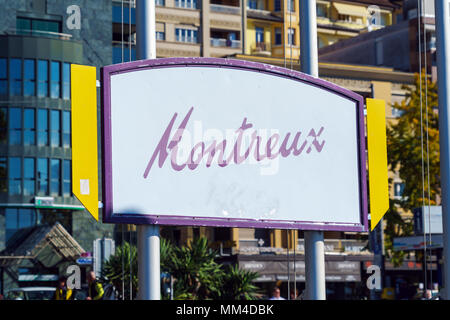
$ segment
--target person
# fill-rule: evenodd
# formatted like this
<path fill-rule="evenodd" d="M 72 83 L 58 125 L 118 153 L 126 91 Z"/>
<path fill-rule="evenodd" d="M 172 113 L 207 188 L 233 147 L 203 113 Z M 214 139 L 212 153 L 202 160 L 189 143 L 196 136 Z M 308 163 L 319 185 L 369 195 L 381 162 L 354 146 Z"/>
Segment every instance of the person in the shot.
<path fill-rule="evenodd" d="M 85 300 L 102 300 L 104 293 L 103 287 L 101 283 L 97 280 L 94 272 L 90 271 L 87 275 L 88 285 L 88 296 Z"/>
<path fill-rule="evenodd" d="M 272 298 L 271 296 L 270 300 L 286 300 L 282 297 L 281 296 L 279 287 L 275 287 L 272 292 Z"/>
<path fill-rule="evenodd" d="M 66 278 L 62 276 L 63 277 L 60 277 L 58 281 L 58 285 L 55 291 L 53 298 L 53 300 L 73 300 L 73 291 L 69 288 L 66 285 Z"/>
<path fill-rule="evenodd" d="M 294 290 L 291 290 L 290 293 L 290 300 L 297 300 L 299 297 L 299 291 L 297 288 L 294 293 Z"/>

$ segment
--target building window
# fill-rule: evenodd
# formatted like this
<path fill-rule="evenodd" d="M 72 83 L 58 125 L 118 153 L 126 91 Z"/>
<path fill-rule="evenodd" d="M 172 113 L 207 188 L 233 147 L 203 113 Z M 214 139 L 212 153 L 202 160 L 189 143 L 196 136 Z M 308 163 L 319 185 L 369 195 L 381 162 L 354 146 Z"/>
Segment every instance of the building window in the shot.
<path fill-rule="evenodd" d="M 71 145 L 71 115 L 69 111 L 63 111 L 62 133 L 63 135 L 63 147 L 70 147 Z"/>
<path fill-rule="evenodd" d="M 48 171 L 48 159 L 46 158 L 38 158 L 37 161 L 37 183 L 38 181 L 37 190 L 37 194 L 42 195 L 47 195 L 48 193 L 48 184 L 49 180 Z"/>
<path fill-rule="evenodd" d="M 197 0 L 175 0 L 175 7 L 183 8 L 196 9 L 197 9 Z"/>
<path fill-rule="evenodd" d="M 394 183 L 394 197 L 398 199 L 403 197 L 403 196 L 405 185 L 404 183 Z"/>
<path fill-rule="evenodd" d="M 288 31 L 288 45 L 295 45 L 295 29 L 291 28 L 289 28 Z"/>
<path fill-rule="evenodd" d="M 9 69 L 9 73 L 10 87 L 9 92 L 10 90 L 10 95 L 14 96 L 18 96 L 22 95 L 22 63 L 21 59 L 12 58 L 11 60 L 10 58 Z"/>
<path fill-rule="evenodd" d="M 63 160 L 63 195 L 66 196 L 70 196 L 72 187 L 71 184 L 71 161 L 69 160 Z"/>
<path fill-rule="evenodd" d="M 63 80 L 62 87 L 63 91 L 62 98 L 68 100 L 70 99 L 70 64 L 68 63 L 63 63 L 63 69 L 62 82 Z"/>
<path fill-rule="evenodd" d="M 61 160 L 57 159 L 50 159 L 50 168 L 51 172 L 50 187 L 50 194 L 53 195 L 58 195 L 60 194 L 60 190 L 61 170 Z"/>
<path fill-rule="evenodd" d="M 35 72 L 35 60 L 28 59 L 24 59 L 24 96 L 34 96 L 35 94 L 36 73 Z"/>
<path fill-rule="evenodd" d="M 7 140 L 7 108 L 2 107 L 1 109 L 0 107 L 0 144 L 6 144 Z"/>
<path fill-rule="evenodd" d="M 286 0 L 287 2 L 287 8 L 288 12 L 295 12 L 295 7 L 294 0 Z"/>
<path fill-rule="evenodd" d="M 8 241 L 13 235 L 17 230 L 34 226 L 37 222 L 37 215 L 35 210 L 29 209 L 5 208 L 5 240 Z"/>
<path fill-rule="evenodd" d="M 264 41 L 264 29 L 259 27 L 256 27 L 255 30 L 255 39 L 256 43 L 263 43 Z"/>
<path fill-rule="evenodd" d="M 8 169 L 9 185 L 8 187 L 9 195 L 20 195 L 22 192 L 22 188 L 21 183 L 22 173 L 21 158 L 17 157 L 11 157 L 9 158 Z"/>
<path fill-rule="evenodd" d="M 48 145 L 48 133 L 49 129 L 48 122 L 48 110 L 46 109 L 38 109 L 38 121 L 37 125 L 38 131 L 38 146 L 44 146 Z"/>
<path fill-rule="evenodd" d="M 48 95 L 48 61 L 44 60 L 38 60 L 38 97 L 47 97 Z"/>
<path fill-rule="evenodd" d="M 7 93 L 7 59 L 3 58 L 0 58 L 0 95 L 6 95 Z"/>
<path fill-rule="evenodd" d="M 156 40 L 163 40 L 161 41 L 165 40 L 165 32 L 160 32 L 156 31 Z"/>
<path fill-rule="evenodd" d="M 281 10 L 281 0 L 275 0 L 274 5 L 274 11 L 276 12 L 280 12 Z"/>
<path fill-rule="evenodd" d="M 7 191 L 7 158 L 5 157 L 0 157 L 0 193 L 6 193 Z"/>
<path fill-rule="evenodd" d="M 22 110 L 21 108 L 17 108 L 13 107 L 15 108 L 9 108 L 9 144 L 12 145 L 21 145 L 22 141 Z"/>
<path fill-rule="evenodd" d="M 31 34 L 42 35 L 42 33 L 49 33 L 47 34 L 56 33 L 61 33 L 61 24 L 59 21 L 47 20 L 36 19 L 24 18 L 18 17 L 16 21 L 16 27 L 20 34 Z"/>
<path fill-rule="evenodd" d="M 24 162 L 23 166 L 24 172 L 24 180 L 23 195 L 26 196 L 34 195 L 35 193 L 35 159 L 33 158 L 24 158 Z"/>
<path fill-rule="evenodd" d="M 51 82 L 50 93 L 51 98 L 60 98 L 60 62 L 52 61 L 50 67 L 51 65 L 51 74 L 50 72 L 51 77 L 50 84 Z"/>
<path fill-rule="evenodd" d="M 24 145 L 35 145 L 36 142 L 35 137 L 36 130 L 35 123 L 35 109 L 28 108 L 24 108 Z"/>
<path fill-rule="evenodd" d="M 59 147 L 61 144 L 60 138 L 61 134 L 60 117 L 60 111 L 56 110 L 51 110 L 50 113 L 50 145 L 53 147 Z"/>
<path fill-rule="evenodd" d="M 155 5 L 158 6 L 165 6 L 165 0 L 155 0 Z"/>
<path fill-rule="evenodd" d="M 180 42 L 197 43 L 197 31 L 195 30 L 190 29 L 176 28 L 175 31 L 176 41 Z"/>
<path fill-rule="evenodd" d="M 324 18 L 328 17 L 328 13 L 327 6 L 326 4 L 317 4 L 316 9 L 317 18 L 318 17 L 324 17 Z"/>
<path fill-rule="evenodd" d="M 281 28 L 275 28 L 275 45 L 282 45 L 282 33 Z"/>

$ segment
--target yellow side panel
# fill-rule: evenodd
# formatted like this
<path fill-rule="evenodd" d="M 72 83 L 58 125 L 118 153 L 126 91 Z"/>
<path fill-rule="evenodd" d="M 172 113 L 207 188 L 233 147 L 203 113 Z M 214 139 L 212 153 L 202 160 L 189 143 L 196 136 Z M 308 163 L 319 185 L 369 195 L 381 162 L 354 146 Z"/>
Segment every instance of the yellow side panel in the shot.
<path fill-rule="evenodd" d="M 72 192 L 98 222 L 98 157 L 97 134 L 97 102 L 96 71 L 95 67 L 71 64 L 71 91 L 72 113 L 71 123 L 72 127 Z"/>
<path fill-rule="evenodd" d="M 385 101 L 377 99 L 366 99 L 367 111 L 367 125 L 368 147 L 369 182 L 371 226 L 371 230 L 373 230 L 389 208 L 388 177 L 387 151 L 386 134 Z"/>

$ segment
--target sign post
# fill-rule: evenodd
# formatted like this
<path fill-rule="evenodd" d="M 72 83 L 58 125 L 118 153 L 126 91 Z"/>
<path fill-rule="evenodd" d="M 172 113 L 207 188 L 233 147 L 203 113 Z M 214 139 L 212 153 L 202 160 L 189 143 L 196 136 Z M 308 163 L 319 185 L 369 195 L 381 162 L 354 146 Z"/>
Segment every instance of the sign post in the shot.
<path fill-rule="evenodd" d="M 306 294 L 305 298 L 309 300 L 326 300 L 325 273 L 324 238 L 323 231 L 305 231 L 305 257 L 306 279 Z M 300 45 L 301 49 L 300 62 L 301 71 L 318 78 L 318 59 L 317 36 L 316 9 L 316 0 L 300 1 Z"/>
<path fill-rule="evenodd" d="M 449 39 L 450 35 L 450 23 L 449 19 L 450 9 L 450 5 L 449 0 L 435 0 L 436 35 L 437 53 L 438 87 L 439 112 L 440 159 L 441 185 L 443 231 L 443 247 L 444 275 L 443 299 L 450 299 L 450 203 L 450 185 L 450 142 L 449 112 L 450 102 L 450 43 Z"/>
<path fill-rule="evenodd" d="M 138 258 L 138 275 L 139 287 L 138 298 L 141 300 L 160 300 L 160 240 L 159 225 L 155 224 L 143 224 L 137 226 Z M 155 2 L 152 0 L 138 0 L 136 3 L 136 24 L 137 46 L 137 57 L 139 60 L 146 59 L 156 59 L 156 44 L 155 7 Z"/>

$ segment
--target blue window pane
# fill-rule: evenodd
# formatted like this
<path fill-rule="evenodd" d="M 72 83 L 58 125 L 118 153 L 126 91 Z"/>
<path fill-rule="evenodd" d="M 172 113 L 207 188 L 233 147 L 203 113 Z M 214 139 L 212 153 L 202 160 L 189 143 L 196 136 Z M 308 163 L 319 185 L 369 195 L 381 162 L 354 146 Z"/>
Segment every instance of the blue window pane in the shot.
<path fill-rule="evenodd" d="M 1 109 L 0 107 L 0 144 L 5 144 L 7 141 L 7 108 L 2 107 Z"/>
<path fill-rule="evenodd" d="M 48 171 L 48 159 L 46 158 L 38 158 L 37 163 L 37 177 L 38 181 L 37 192 L 40 195 L 47 195 L 48 193 L 48 178 L 49 180 Z"/>
<path fill-rule="evenodd" d="M 51 146 L 55 146 L 56 147 L 61 145 L 60 140 L 60 111 L 56 110 L 51 110 L 50 116 L 51 116 L 50 122 L 51 124 L 51 135 L 50 137 L 51 141 Z"/>
<path fill-rule="evenodd" d="M 35 70 L 35 61 L 30 59 L 25 59 L 24 62 L 24 95 L 27 96 L 31 96 L 35 95 L 35 83 L 36 79 Z"/>
<path fill-rule="evenodd" d="M 6 95 L 7 93 L 7 60 L 4 58 L 0 58 L 0 95 Z"/>
<path fill-rule="evenodd" d="M 35 159 L 33 158 L 24 158 L 24 185 L 23 194 L 26 195 L 34 195 L 35 193 Z"/>
<path fill-rule="evenodd" d="M 41 97 L 47 97 L 48 95 L 48 61 L 44 60 L 38 60 L 38 96 Z"/>
<path fill-rule="evenodd" d="M 19 209 L 18 218 L 18 229 L 27 228 L 33 226 L 35 223 L 35 219 L 34 210 L 26 209 Z"/>
<path fill-rule="evenodd" d="M 34 145 L 35 143 L 35 134 L 36 130 L 35 125 L 35 109 L 25 108 L 24 111 L 24 145 Z"/>
<path fill-rule="evenodd" d="M 0 193 L 6 193 L 7 191 L 7 158 L 5 157 L 0 157 Z"/>
<path fill-rule="evenodd" d="M 12 145 L 20 145 L 22 142 L 21 134 L 22 132 L 22 109 L 20 108 L 9 108 L 9 144 Z"/>
<path fill-rule="evenodd" d="M 71 194 L 71 161 L 69 160 L 64 160 L 63 163 L 63 194 L 66 196 L 70 196 Z"/>
<path fill-rule="evenodd" d="M 55 195 L 59 195 L 60 194 L 60 190 L 61 170 L 61 160 L 57 159 L 51 159 L 51 173 L 50 186 L 50 190 L 51 194 Z"/>
<path fill-rule="evenodd" d="M 70 64 L 68 63 L 64 63 L 63 66 L 63 99 L 70 99 Z"/>
<path fill-rule="evenodd" d="M 10 95 L 21 95 L 22 93 L 22 63 L 21 59 L 17 59 L 13 58 L 14 59 L 10 59 L 9 74 L 10 72 Z"/>
<path fill-rule="evenodd" d="M 22 170 L 21 163 L 21 158 L 15 157 L 10 157 L 9 160 L 8 172 L 9 178 L 9 188 L 8 186 L 9 195 L 19 195 L 22 193 L 21 180 L 21 175 Z"/>
<path fill-rule="evenodd" d="M 51 98 L 59 98 L 60 96 L 60 63 L 58 62 L 52 61 L 51 64 Z"/>
<path fill-rule="evenodd" d="M 63 147 L 70 147 L 71 143 L 71 116 L 69 111 L 64 111 L 63 114 Z"/>
<path fill-rule="evenodd" d="M 39 146 L 43 146 L 48 145 L 48 129 L 49 131 L 48 122 L 48 110 L 44 109 L 39 109 L 38 112 L 38 144 Z"/>

